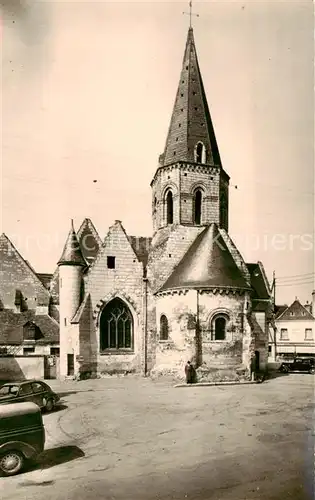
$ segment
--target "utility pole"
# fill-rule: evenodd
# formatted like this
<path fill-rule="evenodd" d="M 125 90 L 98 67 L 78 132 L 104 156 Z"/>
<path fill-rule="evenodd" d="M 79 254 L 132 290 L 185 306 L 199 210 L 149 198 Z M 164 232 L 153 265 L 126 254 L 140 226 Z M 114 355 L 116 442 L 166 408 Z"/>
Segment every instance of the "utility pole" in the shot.
<path fill-rule="evenodd" d="M 273 284 L 272 282 L 273 296 L 274 306 L 275 308 L 276 292 L 276 282 L 275 271 L 273 271 Z"/>
<path fill-rule="evenodd" d="M 274 361 L 276 361 L 277 355 L 277 351 L 276 334 L 277 330 L 275 322 L 275 311 L 276 287 L 276 282 L 275 271 L 273 271 L 272 291 L 273 295 L 273 308 L 272 317 L 273 315 L 272 325 L 274 333 L 273 338 L 274 336 Z"/>

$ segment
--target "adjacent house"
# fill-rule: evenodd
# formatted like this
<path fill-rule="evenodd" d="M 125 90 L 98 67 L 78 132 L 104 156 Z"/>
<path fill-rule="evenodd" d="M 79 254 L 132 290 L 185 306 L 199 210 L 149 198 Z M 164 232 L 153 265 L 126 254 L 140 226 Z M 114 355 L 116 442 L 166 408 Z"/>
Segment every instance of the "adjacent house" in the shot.
<path fill-rule="evenodd" d="M 315 330 L 315 318 L 313 314 L 315 313 L 315 291 L 313 291 L 312 298 L 312 304 L 302 305 L 297 297 L 290 306 L 276 306 L 275 311 L 275 315 L 274 328 L 270 329 L 269 348 L 269 356 L 273 359 L 285 357 L 306 356 L 315 356 L 315 350 L 314 334 Z"/>

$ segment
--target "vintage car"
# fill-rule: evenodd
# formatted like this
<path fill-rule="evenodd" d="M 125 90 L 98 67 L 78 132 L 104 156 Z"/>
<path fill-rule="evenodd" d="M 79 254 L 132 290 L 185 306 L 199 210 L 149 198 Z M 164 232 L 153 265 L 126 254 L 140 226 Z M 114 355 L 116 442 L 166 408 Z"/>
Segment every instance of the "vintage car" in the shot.
<path fill-rule="evenodd" d="M 313 374 L 315 374 L 315 362 L 314 358 L 297 358 L 295 359 L 290 361 L 286 361 L 282 363 L 279 369 L 280 371 L 284 373 L 293 372 L 305 372 Z"/>
<path fill-rule="evenodd" d="M 37 457 L 44 449 L 45 439 L 45 431 L 40 408 L 35 403 L 27 402 L 16 404 L 0 405 L 0 473 L 5 476 L 10 476 L 16 474 L 21 471 L 26 462 Z"/>
<path fill-rule="evenodd" d="M 35 403 L 42 409 L 46 411 L 52 411 L 56 405 L 60 400 L 59 396 L 55 393 L 52 390 L 47 384 L 42 381 L 34 380 L 25 380 L 20 382 L 12 382 L 4 384 L 0 389 L 0 405 L 12 403 L 31 402 Z"/>

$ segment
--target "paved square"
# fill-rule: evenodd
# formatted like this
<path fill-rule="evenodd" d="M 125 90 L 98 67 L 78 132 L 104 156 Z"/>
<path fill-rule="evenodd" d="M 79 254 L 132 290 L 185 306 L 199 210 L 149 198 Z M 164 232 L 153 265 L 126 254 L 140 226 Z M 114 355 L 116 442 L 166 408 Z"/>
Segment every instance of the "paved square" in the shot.
<path fill-rule="evenodd" d="M 292 374 L 271 380 L 259 385 L 173 388 L 170 383 L 139 378 L 109 378 L 95 381 L 65 382 L 52 381 L 51 386 L 63 395 L 64 408 L 51 414 L 44 415 L 47 438 L 46 450 L 38 464 L 29 471 L 12 478 L 1 478 L 1 500 L 26 499 L 50 499 L 87 500 L 99 498 L 114 500 L 188 499 L 235 500 L 313 500 L 314 448 L 314 377 L 308 374 Z"/>

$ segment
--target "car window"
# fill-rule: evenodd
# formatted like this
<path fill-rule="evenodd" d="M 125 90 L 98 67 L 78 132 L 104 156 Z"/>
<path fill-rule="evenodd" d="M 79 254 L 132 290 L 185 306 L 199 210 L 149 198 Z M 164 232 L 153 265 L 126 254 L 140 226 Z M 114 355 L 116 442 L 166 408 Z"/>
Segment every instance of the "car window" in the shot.
<path fill-rule="evenodd" d="M 32 394 L 32 387 L 30 383 L 25 383 L 27 384 L 24 384 L 20 387 L 19 396 L 25 396 L 31 394 Z"/>
<path fill-rule="evenodd" d="M 0 395 L 15 395 L 18 393 L 19 387 L 15 385 L 11 385 L 7 386 L 3 386 L 0 390 Z"/>
<path fill-rule="evenodd" d="M 32 382 L 32 389 L 34 393 L 39 393 L 44 391 L 45 389 L 42 384 L 38 382 L 34 382 L 33 384 Z"/>

